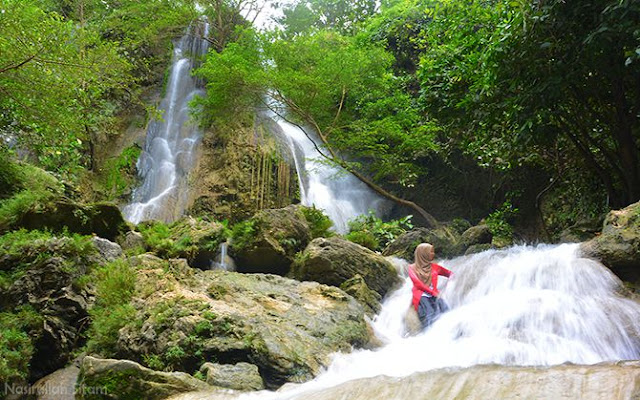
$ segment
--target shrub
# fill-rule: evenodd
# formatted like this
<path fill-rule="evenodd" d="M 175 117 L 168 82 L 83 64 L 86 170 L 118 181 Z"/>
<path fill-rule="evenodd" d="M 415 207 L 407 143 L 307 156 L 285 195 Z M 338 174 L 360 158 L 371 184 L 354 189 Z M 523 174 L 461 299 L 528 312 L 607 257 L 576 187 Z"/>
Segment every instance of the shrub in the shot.
<path fill-rule="evenodd" d="M 135 314 L 135 308 L 130 304 L 135 288 L 136 276 L 133 267 L 125 260 L 117 260 L 93 271 L 92 277 L 96 287 L 96 302 L 94 306 L 89 312 L 92 319 L 92 324 L 89 330 L 89 340 L 87 345 L 89 350 L 105 355 L 110 355 L 114 350 L 118 337 L 118 331 L 128 323 L 134 320 Z"/>
<path fill-rule="evenodd" d="M 385 222 L 378 218 L 372 210 L 366 215 L 362 215 L 348 222 L 349 231 L 346 237 L 347 239 L 376 251 L 383 249 L 386 245 L 397 237 L 413 227 L 411 221 L 412 217 L 411 215 L 398 219 Z"/>
<path fill-rule="evenodd" d="M 314 206 L 312 207 L 301 207 L 301 210 L 310 227 L 311 231 L 312 239 L 320 237 L 327 237 L 332 235 L 332 232 L 329 231 L 333 224 L 329 217 L 324 214 L 322 210 L 318 209 Z"/>
<path fill-rule="evenodd" d="M 42 316 L 29 306 L 22 306 L 12 312 L 4 312 L 0 313 L 0 382 L 10 383 L 15 382 L 22 382 L 28 380 L 29 368 L 29 364 L 34 351 L 33 341 L 38 339 L 37 329 L 42 326 Z"/>

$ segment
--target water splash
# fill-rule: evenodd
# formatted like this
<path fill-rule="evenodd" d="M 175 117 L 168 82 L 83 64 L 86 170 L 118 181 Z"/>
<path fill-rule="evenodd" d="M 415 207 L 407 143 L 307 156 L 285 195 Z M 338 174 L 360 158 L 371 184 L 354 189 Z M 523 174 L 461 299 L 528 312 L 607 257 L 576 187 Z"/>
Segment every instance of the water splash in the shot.
<path fill-rule="evenodd" d="M 442 262 L 454 272 L 450 280 L 442 279 L 441 292 L 452 309 L 418 336 L 406 337 L 402 321 L 411 299 L 410 281 L 388 297 L 373 324 L 376 333 L 386 344 L 378 350 L 363 350 L 348 354 L 337 354 L 326 371 L 314 380 L 291 390 L 280 393 L 265 392 L 240 396 L 247 399 L 304 399 L 308 394 L 352 380 L 380 376 L 403 377 L 419 372 L 448 367 L 466 367 L 483 364 L 496 364 L 512 366 L 546 366 L 566 363 L 587 364 L 640 358 L 640 304 L 618 294 L 621 283 L 611 272 L 596 261 L 580 257 L 577 245 L 541 246 L 519 246 L 499 251 L 494 250 Z"/>
<path fill-rule="evenodd" d="M 202 55 L 206 54 L 209 44 L 201 38 L 203 34 L 195 34 L 198 29 L 203 30 L 206 37 L 208 24 L 194 24 L 183 37 L 175 45 L 170 77 L 167 86 L 167 92 L 160 106 L 163 119 L 151 121 L 148 128 L 145 147 L 136 165 L 143 183 L 134 191 L 131 203 L 123 208 L 123 214 L 127 220 L 133 223 L 154 219 L 166 222 L 170 222 L 180 217 L 188 205 L 189 199 L 187 176 L 197 161 L 197 151 L 201 138 L 201 132 L 190 117 L 189 102 L 197 95 L 203 95 L 202 83 L 191 76 L 191 72 L 198 64 Z"/>

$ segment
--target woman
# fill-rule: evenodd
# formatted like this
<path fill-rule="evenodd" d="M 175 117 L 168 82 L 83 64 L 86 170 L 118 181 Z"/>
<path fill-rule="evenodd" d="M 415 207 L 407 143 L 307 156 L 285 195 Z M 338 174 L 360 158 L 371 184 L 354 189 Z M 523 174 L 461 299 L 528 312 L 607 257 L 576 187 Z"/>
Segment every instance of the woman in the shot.
<path fill-rule="evenodd" d="M 412 303 L 424 328 L 432 324 L 439 315 L 448 310 L 446 303 L 438 297 L 439 293 L 437 286 L 439 276 L 451 277 L 451 271 L 433 262 L 435 255 L 434 246 L 428 243 L 421 243 L 416 247 L 414 263 L 408 266 L 408 274 L 413 284 L 412 293 L 413 296 Z"/>

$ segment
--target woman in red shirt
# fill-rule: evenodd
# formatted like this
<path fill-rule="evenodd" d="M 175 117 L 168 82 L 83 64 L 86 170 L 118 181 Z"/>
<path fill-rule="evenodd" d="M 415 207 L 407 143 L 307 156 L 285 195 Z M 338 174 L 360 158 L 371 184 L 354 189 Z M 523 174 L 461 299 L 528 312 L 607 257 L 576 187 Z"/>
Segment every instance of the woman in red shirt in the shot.
<path fill-rule="evenodd" d="M 439 276 L 451 277 L 451 271 L 433 262 L 435 255 L 435 251 L 433 245 L 426 243 L 421 243 L 416 247 L 414 263 L 409 265 L 408 272 L 410 278 L 413 284 L 412 293 L 413 296 L 412 303 L 424 328 L 432 324 L 440 314 L 448 310 L 448 306 L 439 296 L 439 292 L 437 286 Z"/>

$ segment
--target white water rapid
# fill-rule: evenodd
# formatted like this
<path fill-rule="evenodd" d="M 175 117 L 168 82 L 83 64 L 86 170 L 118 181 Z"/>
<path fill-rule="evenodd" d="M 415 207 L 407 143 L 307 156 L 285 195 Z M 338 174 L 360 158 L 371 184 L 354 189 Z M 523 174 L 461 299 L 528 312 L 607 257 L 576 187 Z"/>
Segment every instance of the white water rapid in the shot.
<path fill-rule="evenodd" d="M 420 372 L 449 367 L 467 367 L 483 364 L 497 364 L 505 366 L 548 366 L 566 363 L 593 364 L 608 361 L 640 359 L 640 304 L 617 294 L 621 283 L 611 272 L 596 261 L 579 257 L 577 245 L 563 245 L 517 246 L 506 250 L 492 251 L 440 262 L 454 272 L 450 280 L 440 279 L 442 295 L 452 309 L 418 336 L 405 337 L 402 319 L 411 299 L 409 280 L 387 298 L 373 324 L 377 336 L 384 342 L 384 346 L 376 350 L 359 350 L 349 354 L 337 354 L 325 372 L 312 381 L 281 392 L 262 392 L 240 395 L 239 399 L 305 399 L 344 382 L 377 376 L 404 377 Z M 358 398 L 355 393 L 345 393 L 343 398 Z"/>
<path fill-rule="evenodd" d="M 334 230 L 340 233 L 346 233 L 348 229 L 348 222 L 361 215 L 367 214 L 371 210 L 380 217 L 384 214 L 389 206 L 388 201 L 376 193 L 352 174 L 339 167 L 329 164 L 325 158 L 320 154 L 316 145 L 320 143 L 311 130 L 307 130 L 306 134 L 300 127 L 290 123 L 274 113 L 269 113 L 269 117 L 276 122 L 281 132 L 274 132 L 279 139 L 288 147 L 294 163 L 299 180 L 301 203 L 306 206 L 313 206 L 324 211 L 334 224 Z"/>
<path fill-rule="evenodd" d="M 170 75 L 167 83 L 166 94 L 160 105 L 163 119 L 152 121 L 148 127 L 145 147 L 137 163 L 137 167 L 142 181 L 141 186 L 134 190 L 131 203 L 124 207 L 123 212 L 126 219 L 133 223 L 154 219 L 166 222 L 170 222 L 180 217 L 186 208 L 189 199 L 187 176 L 197 161 L 198 144 L 201 140 L 201 132 L 191 120 L 188 103 L 196 96 L 203 93 L 202 84 L 191 76 L 191 72 L 208 49 L 208 43 L 195 33 L 197 29 L 203 29 L 205 36 L 208 26 L 204 23 L 191 26 L 187 33 L 175 45 Z"/>

